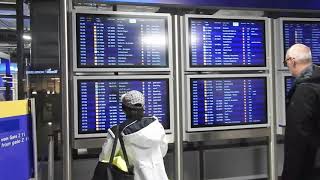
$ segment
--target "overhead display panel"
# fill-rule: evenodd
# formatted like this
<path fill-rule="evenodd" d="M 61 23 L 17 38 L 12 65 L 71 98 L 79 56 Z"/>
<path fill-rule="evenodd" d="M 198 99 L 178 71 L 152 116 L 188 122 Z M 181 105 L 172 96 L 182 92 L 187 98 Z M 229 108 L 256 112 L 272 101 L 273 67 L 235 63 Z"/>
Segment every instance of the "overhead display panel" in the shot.
<path fill-rule="evenodd" d="M 75 31 L 74 36 L 75 41 L 74 70 L 77 71 L 113 70 L 120 71 L 132 71 L 169 71 L 171 66 L 171 17 L 167 14 L 154 14 L 107 12 L 97 14 L 97 12 L 82 12 L 74 13 L 74 27 Z"/>
<path fill-rule="evenodd" d="M 204 16 L 188 15 L 186 17 L 187 31 L 186 35 L 187 55 L 187 70 L 193 71 L 194 70 L 198 71 L 223 70 L 264 70 L 268 68 L 268 61 L 269 55 L 267 37 L 269 37 L 267 28 L 269 24 L 266 18 L 237 19 L 233 19 L 221 17 Z"/>
<path fill-rule="evenodd" d="M 284 77 L 285 79 L 284 78 L 285 84 L 285 95 L 287 96 L 289 93 L 294 84 L 295 78 L 291 76 L 290 77 L 289 75 Z"/>
<path fill-rule="evenodd" d="M 75 110 L 75 125 L 77 129 L 75 136 L 79 138 L 86 137 L 103 137 L 109 128 L 115 125 L 117 125 L 125 121 L 126 117 L 122 109 L 122 105 L 120 101 L 120 96 L 131 90 L 137 90 L 143 93 L 145 97 L 145 116 L 156 116 L 162 124 L 168 133 L 170 133 L 172 128 L 171 115 L 173 112 L 172 107 L 172 95 L 169 88 L 172 87 L 171 80 L 168 76 L 137 76 L 133 77 L 123 76 L 119 77 L 115 76 L 107 77 L 96 77 L 91 76 L 87 77 L 80 77 L 76 78 L 75 86 L 77 91 Z"/>
<path fill-rule="evenodd" d="M 189 104 L 189 112 L 188 131 L 204 131 L 215 130 L 236 129 L 260 127 L 264 127 L 268 126 L 268 107 L 269 103 L 268 94 L 268 78 L 264 75 L 258 75 L 254 76 L 238 74 L 240 75 L 222 75 L 218 76 L 212 75 L 191 75 L 187 77 L 188 88 L 190 89 L 188 97 L 190 101 L 186 103 Z"/>

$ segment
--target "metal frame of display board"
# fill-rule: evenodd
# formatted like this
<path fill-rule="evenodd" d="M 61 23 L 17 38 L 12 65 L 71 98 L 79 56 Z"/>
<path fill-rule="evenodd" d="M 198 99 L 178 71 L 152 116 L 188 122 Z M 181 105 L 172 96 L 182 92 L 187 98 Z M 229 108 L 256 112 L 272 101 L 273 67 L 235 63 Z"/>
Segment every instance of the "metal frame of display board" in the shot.
<path fill-rule="evenodd" d="M 275 76 L 275 87 L 276 113 L 276 124 L 277 134 L 282 135 L 284 135 L 285 123 L 286 116 L 285 103 L 285 77 L 291 77 L 291 76 L 290 72 L 286 71 L 276 71 Z"/>
<path fill-rule="evenodd" d="M 74 105 L 73 111 L 74 117 L 73 115 L 74 121 L 74 137 L 77 138 L 92 138 L 99 137 L 97 138 L 106 137 L 108 133 L 83 134 L 79 134 L 78 129 L 79 131 L 78 124 L 78 104 L 79 106 L 78 97 L 78 89 L 77 84 L 79 80 L 104 80 L 108 81 L 113 80 L 115 81 L 120 80 L 167 80 L 169 89 L 168 91 L 169 95 L 168 94 L 169 105 L 170 128 L 165 130 L 167 134 L 173 134 L 174 130 L 174 109 L 173 105 L 174 101 L 173 92 L 173 80 L 172 76 L 168 75 L 138 75 L 130 76 L 126 75 L 110 76 L 93 76 L 87 75 L 89 76 L 76 76 L 74 77 L 73 86 L 75 91 L 73 94 L 73 103 L 74 101 L 73 107 Z"/>
<path fill-rule="evenodd" d="M 241 129 L 230 130 L 226 130 L 198 132 L 187 132 L 187 128 L 185 123 L 187 122 L 187 117 L 186 113 L 182 113 L 182 118 L 183 123 L 182 127 L 183 135 L 182 137 L 183 141 L 191 142 L 204 141 L 226 140 L 230 139 L 251 138 L 268 137 L 268 167 L 269 179 L 273 180 L 277 180 L 277 172 L 275 162 L 276 156 L 275 152 L 276 148 L 276 142 L 274 118 L 275 115 L 273 106 L 269 104 L 268 117 L 270 125 L 263 128 Z M 182 79 L 180 85 L 182 87 L 181 89 L 189 88 L 187 86 L 186 77 L 193 74 L 209 76 L 209 75 L 225 77 L 223 76 L 233 76 L 229 74 L 244 74 L 253 75 L 260 74 L 269 78 L 269 82 L 268 86 L 269 92 L 268 96 L 269 102 L 273 102 L 273 85 L 274 87 L 272 72 L 273 74 L 272 43 L 273 39 L 271 35 L 272 25 L 270 19 L 264 20 L 269 23 L 265 26 L 270 29 L 266 31 L 268 39 L 266 39 L 266 50 L 268 55 L 267 62 L 267 68 L 264 69 L 264 71 L 258 71 L 253 74 L 253 72 L 246 73 L 245 68 L 238 68 L 232 69 L 228 68 L 226 69 L 230 72 L 226 72 L 220 68 L 205 68 L 205 72 L 200 69 L 193 69 L 187 68 L 189 62 L 185 62 L 189 59 L 188 48 L 186 45 L 182 48 L 181 59 L 184 63 L 181 63 L 180 71 L 179 73 Z M 181 44 L 187 44 L 187 33 L 188 29 L 185 28 L 187 19 L 194 16 L 197 17 L 214 18 L 218 18 L 214 16 L 185 15 L 180 17 L 180 28 Z M 186 109 L 187 105 L 186 106 L 187 100 L 182 103 L 183 108 L 182 112 L 188 112 L 189 109 Z M 183 90 L 181 90 L 180 93 L 182 97 L 186 97 L 187 93 Z M 237 16 L 235 19 L 242 19 Z M 234 17 L 227 17 L 231 19 Z M 249 17 L 245 17 L 246 20 Z M 189 72 L 191 70 L 194 72 Z"/>
<path fill-rule="evenodd" d="M 70 94 L 73 91 L 72 86 L 72 81 L 73 77 L 81 75 L 81 76 L 96 75 L 119 75 L 112 72 L 82 72 L 76 72 L 70 73 L 72 67 L 68 59 L 73 59 L 72 53 L 68 47 L 73 46 L 68 34 L 72 33 L 70 29 L 68 29 L 71 21 L 71 15 L 74 10 L 72 6 L 72 0 L 64 0 L 60 8 L 61 12 L 60 21 L 61 26 L 60 27 L 60 56 L 62 60 L 62 81 L 61 79 L 62 87 L 62 112 L 63 144 L 63 180 L 72 180 L 72 147 L 73 137 L 71 131 L 72 124 L 71 120 L 72 116 L 72 98 L 70 98 Z M 154 70 L 146 72 L 138 72 L 142 75 L 151 75 L 156 76 L 163 77 L 164 75 L 173 77 L 173 72 L 172 67 L 173 60 L 169 60 L 169 71 L 163 72 L 154 71 Z M 102 145 L 104 138 L 99 138 L 95 139 L 84 139 L 80 141 L 79 147 L 96 147 L 97 142 Z M 118 74 L 127 75 L 134 75 L 138 73 L 122 72 L 122 71 Z M 175 111 L 173 111 L 174 115 L 172 119 L 175 120 L 172 122 L 178 122 L 174 117 L 176 116 Z M 175 82 L 173 82 L 173 90 L 177 89 Z M 176 100 L 172 102 L 177 108 Z M 174 141 L 172 136 L 168 141 Z M 179 97 L 176 95 L 172 95 L 174 98 Z M 179 129 L 173 124 L 174 129 Z M 171 20 L 169 21 L 170 27 L 172 23 Z M 176 54 L 173 54 L 169 56 L 176 56 Z M 138 13 L 141 14 L 150 14 L 148 13 Z M 170 33 L 174 30 L 171 28 Z M 173 47 L 170 46 L 171 52 Z M 125 71 L 127 71 L 132 69 L 126 69 Z M 131 14 L 138 14 L 136 13 L 128 13 Z M 160 17 L 164 15 L 159 14 Z M 101 11 L 97 12 L 101 14 Z M 116 11 L 115 14 L 119 14 Z M 172 37 L 170 36 L 170 42 Z"/>
<path fill-rule="evenodd" d="M 70 119 L 69 115 L 70 115 L 69 109 L 70 109 L 69 93 L 70 89 L 69 80 L 70 77 L 69 72 L 69 60 L 70 58 L 68 48 L 69 50 L 68 31 L 68 15 L 71 10 L 72 4 L 72 0 L 61 0 L 60 3 L 59 29 L 60 31 L 59 36 L 60 36 L 59 40 L 61 67 L 61 81 L 62 113 L 62 136 L 63 148 L 62 146 L 63 154 L 63 158 L 62 162 L 63 166 L 63 180 L 72 180 L 72 156 L 70 124 Z"/>
<path fill-rule="evenodd" d="M 72 52 L 69 56 L 72 60 L 73 64 L 70 66 L 69 71 L 74 71 L 70 79 L 74 80 L 73 81 L 73 85 L 70 87 L 71 91 L 75 91 L 77 88 L 75 82 L 80 76 L 82 77 L 95 76 L 115 78 L 120 78 L 121 76 L 125 76 L 129 79 L 134 79 L 129 77 L 138 75 L 147 76 L 162 77 L 166 76 L 172 78 L 173 69 L 172 32 L 172 17 L 168 14 L 153 13 L 135 12 L 125 12 L 93 10 L 89 10 L 82 8 L 74 8 L 72 7 L 70 11 L 70 16 L 68 25 L 72 26 L 71 35 L 68 40 L 73 43 L 68 45 L 72 47 Z M 168 25 L 167 35 L 168 34 L 168 68 L 77 68 L 76 63 L 77 56 L 76 55 L 76 42 L 75 27 L 76 29 L 75 17 L 77 13 L 83 13 L 107 15 L 112 15 L 127 16 L 131 15 L 136 17 L 140 17 L 147 16 L 145 17 L 166 18 Z M 75 132 L 71 136 L 73 148 L 79 149 L 80 148 L 94 148 L 101 147 L 104 141 L 101 135 L 106 135 L 106 133 L 102 134 L 86 135 L 79 135 L 77 132 L 77 124 L 76 120 L 78 115 L 71 110 L 70 116 L 74 121 L 71 120 L 71 124 Z M 170 131 L 167 131 L 167 138 L 169 143 L 174 142 L 174 124 L 172 121 Z M 174 121 L 174 107 L 170 106 L 170 116 Z M 76 98 L 71 99 L 71 103 L 73 107 L 77 105 Z M 170 90 L 170 101 L 174 102 L 172 95 L 174 91 Z M 170 81 L 170 86 L 173 87 L 171 80 Z"/>
<path fill-rule="evenodd" d="M 186 98 L 186 102 L 183 104 L 186 106 L 184 112 L 190 112 L 186 114 L 185 128 L 186 127 L 186 132 L 196 132 L 207 131 L 228 130 L 258 128 L 269 128 L 270 126 L 270 122 L 272 121 L 273 111 L 272 105 L 273 103 L 273 98 L 272 88 L 270 80 L 271 79 L 268 74 L 263 74 L 259 73 L 261 74 L 205 74 L 199 75 L 191 74 L 185 75 L 185 78 L 186 84 L 185 88 L 187 92 Z M 255 124 L 237 125 L 226 126 L 208 127 L 193 127 L 191 126 L 192 118 L 190 113 L 192 109 L 191 108 L 191 87 L 190 89 L 191 83 L 191 79 L 217 79 L 228 78 L 262 78 L 265 80 L 266 84 L 265 90 L 266 92 L 266 110 L 267 108 L 266 122 L 264 123 Z"/>
<path fill-rule="evenodd" d="M 270 19 L 265 17 L 259 17 L 237 16 L 224 16 L 202 15 L 195 15 L 187 14 L 186 16 L 185 14 L 183 21 L 184 25 L 182 25 L 184 30 L 184 45 L 183 47 L 185 51 L 184 62 L 186 62 L 185 67 L 185 71 L 195 72 L 195 71 L 199 72 L 220 71 L 220 72 L 225 71 L 246 71 L 250 70 L 255 71 L 265 71 L 270 69 L 272 65 L 272 61 L 271 63 L 272 58 L 271 35 L 271 24 L 272 24 Z M 190 62 L 190 43 L 189 45 L 190 40 L 189 23 L 189 19 L 193 19 L 191 18 L 200 19 L 210 19 L 215 20 L 213 19 L 222 20 L 239 20 L 239 21 L 243 20 L 260 21 L 264 21 L 265 25 L 264 27 L 265 29 L 265 67 L 191 67 Z"/>
<path fill-rule="evenodd" d="M 217 132 L 213 132 L 193 133 L 192 136 L 186 136 L 185 127 L 182 123 L 184 119 L 183 109 L 181 109 L 182 102 L 185 94 L 181 93 L 183 91 L 184 79 L 184 66 L 182 62 L 185 58 L 184 49 L 179 45 L 183 45 L 184 40 L 183 36 L 180 36 L 183 28 L 181 18 L 180 16 L 174 16 L 172 20 L 174 25 L 173 31 L 174 33 L 173 38 L 174 40 L 173 49 L 175 49 L 173 53 L 174 65 L 172 68 L 172 74 L 175 79 L 174 84 L 176 86 L 174 90 L 176 95 L 175 100 L 176 109 L 175 114 L 175 157 L 175 180 L 183 180 L 183 141 L 187 140 L 191 142 L 205 140 L 232 139 L 239 138 L 262 137 L 268 137 L 269 155 L 269 176 L 271 180 L 276 180 L 275 159 L 274 153 L 275 149 L 275 137 L 273 121 L 271 121 L 270 128 L 234 130 Z M 72 180 L 72 147 L 71 145 L 72 139 L 70 115 L 71 115 L 70 108 L 71 110 L 69 95 L 70 95 L 72 86 L 70 82 L 71 76 L 69 63 L 72 58 L 72 52 L 68 49 L 71 45 L 70 39 L 68 35 L 69 30 L 68 17 L 73 10 L 72 4 L 73 4 L 72 0 L 63 0 L 60 4 L 60 10 L 61 14 L 60 19 L 60 53 L 62 72 L 61 85 L 62 83 L 62 124 L 63 146 L 63 180 Z M 269 73 L 271 73 L 271 67 L 269 67 Z"/>
<path fill-rule="evenodd" d="M 170 14 L 158 13 L 146 13 L 126 12 L 108 11 L 88 10 L 80 9 L 72 10 L 72 38 L 71 43 L 72 41 L 72 53 L 73 71 L 76 72 L 94 72 L 92 71 L 99 72 L 128 72 L 129 69 L 131 73 L 132 72 L 172 72 L 173 57 L 172 46 L 172 19 Z M 158 67 L 146 68 L 142 67 L 136 68 L 127 68 L 129 67 L 123 68 L 102 67 L 92 68 L 79 68 L 77 65 L 78 62 L 77 55 L 78 52 L 77 45 L 76 16 L 76 15 L 81 13 L 85 14 L 100 15 L 106 15 L 123 17 L 132 16 L 138 17 L 140 18 L 145 16 L 147 18 L 162 18 L 166 19 L 167 27 L 167 37 L 168 51 L 167 53 L 168 67 Z"/>

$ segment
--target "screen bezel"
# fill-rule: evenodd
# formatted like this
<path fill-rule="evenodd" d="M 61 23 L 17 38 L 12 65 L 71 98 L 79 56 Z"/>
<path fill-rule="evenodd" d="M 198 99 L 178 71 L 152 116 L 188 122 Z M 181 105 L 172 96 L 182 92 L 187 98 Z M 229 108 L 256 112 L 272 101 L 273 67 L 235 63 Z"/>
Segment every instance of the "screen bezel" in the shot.
<path fill-rule="evenodd" d="M 280 70 L 288 70 L 288 67 L 283 65 L 283 63 L 282 63 L 285 58 L 286 51 L 284 46 L 284 22 L 298 22 L 296 23 L 303 22 L 312 22 L 317 23 L 317 21 L 320 25 L 320 18 L 293 18 L 283 17 L 275 20 L 274 21 L 274 27 L 275 27 L 274 31 L 276 36 L 275 37 L 275 47 L 276 61 L 277 69 Z M 278 56 L 281 59 L 277 59 Z"/>
<path fill-rule="evenodd" d="M 184 18 L 184 29 L 185 47 L 186 71 L 221 71 L 250 70 L 266 70 L 270 68 L 271 66 L 271 32 L 270 34 L 271 26 L 271 21 L 269 18 L 263 17 L 231 17 L 221 16 L 199 15 L 185 15 Z M 246 20 L 251 21 L 264 21 L 265 26 L 264 29 L 265 35 L 264 33 L 265 42 L 264 47 L 265 45 L 265 65 L 263 66 L 200 66 L 196 67 L 191 65 L 191 57 L 190 59 L 191 54 L 190 49 L 191 45 L 190 40 L 190 25 L 189 21 L 193 19 L 215 19 L 221 21 L 225 20 L 227 21 L 231 21 L 235 20 L 244 21 Z"/>
<path fill-rule="evenodd" d="M 138 71 L 172 71 L 173 63 L 172 28 L 172 19 L 170 14 L 158 13 L 145 13 L 125 12 L 103 11 L 77 10 L 72 10 L 72 28 L 73 56 L 72 54 L 73 60 L 73 71 L 76 72 L 93 72 L 91 71 L 100 72 L 109 71 L 113 72 L 117 72 Z M 97 67 L 91 66 L 93 67 L 78 67 L 78 46 L 77 41 L 78 43 L 77 34 L 77 14 L 97 15 L 102 16 L 104 15 L 114 17 L 118 16 L 119 17 L 128 17 L 151 18 L 166 19 L 167 52 L 167 66 L 161 67 L 136 67 L 128 65 L 129 66 L 123 66 L 117 67 L 113 66 Z"/>
<path fill-rule="evenodd" d="M 169 129 L 165 129 L 166 133 L 169 134 L 173 133 L 174 127 L 174 110 L 173 103 L 174 105 L 173 94 L 173 80 L 172 76 L 168 75 L 137 75 L 133 76 L 76 76 L 75 75 L 73 84 L 74 90 L 74 96 L 73 94 L 74 102 L 74 108 L 73 106 L 74 112 L 73 116 L 74 128 L 74 136 L 76 139 L 83 138 L 89 138 L 106 137 L 107 133 L 90 133 L 82 134 L 84 133 L 79 133 L 79 111 L 78 106 L 79 108 L 78 93 L 78 81 L 81 80 L 146 80 L 151 79 L 149 80 L 163 79 L 168 80 L 168 85 L 169 101 L 168 107 L 169 113 L 170 113 L 168 117 L 170 118 L 168 123 L 170 127 Z"/>
<path fill-rule="evenodd" d="M 277 103 L 276 104 L 276 114 L 277 134 L 284 134 L 283 129 L 286 125 L 286 96 L 285 87 L 286 89 L 285 79 L 293 76 L 289 73 L 291 72 L 284 71 L 280 71 L 282 72 L 277 72 L 276 75 L 276 98 Z"/>
<path fill-rule="evenodd" d="M 269 75 L 265 74 L 223 74 L 225 75 L 219 74 L 221 75 L 217 74 L 213 75 L 186 75 L 187 100 L 185 104 L 187 112 L 186 115 L 187 119 L 186 126 L 188 132 L 210 131 L 221 130 L 241 129 L 254 128 L 259 128 L 270 127 L 270 125 L 272 114 L 272 96 L 270 79 Z M 237 79 L 242 78 L 265 78 L 266 80 L 266 94 L 267 92 L 266 101 L 267 114 L 266 116 L 267 122 L 263 123 L 255 124 L 243 124 L 227 125 L 223 125 L 208 127 L 192 127 L 191 106 L 191 79 L 221 79 L 223 78 L 233 78 Z"/>

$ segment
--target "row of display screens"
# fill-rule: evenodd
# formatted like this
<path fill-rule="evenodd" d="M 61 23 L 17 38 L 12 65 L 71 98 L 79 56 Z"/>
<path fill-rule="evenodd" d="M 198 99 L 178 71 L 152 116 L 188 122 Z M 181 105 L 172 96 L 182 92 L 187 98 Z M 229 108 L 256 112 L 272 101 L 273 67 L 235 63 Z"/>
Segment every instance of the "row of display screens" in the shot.
<path fill-rule="evenodd" d="M 229 129 L 259 127 L 268 127 L 269 94 L 270 90 L 267 75 L 242 75 L 238 74 L 221 76 L 209 75 L 187 75 L 187 81 L 186 110 L 183 112 L 190 112 L 186 114 L 187 122 L 187 128 L 188 132 L 199 131 Z M 163 125 L 168 133 L 172 132 L 174 117 L 174 107 L 172 78 L 169 76 L 140 76 L 132 77 L 124 76 L 106 77 L 89 76 L 85 77 L 76 77 L 75 80 L 76 93 L 75 98 L 75 138 L 90 137 L 96 137 L 103 136 L 107 129 L 126 120 L 125 114 L 122 112 L 120 99 L 121 95 L 131 90 L 136 90 L 140 91 L 144 94 L 146 103 L 145 108 L 145 116 L 156 116 Z"/>
<path fill-rule="evenodd" d="M 157 14 L 145 15 L 130 13 L 112 13 L 98 14 L 94 13 L 73 13 L 75 33 L 74 41 L 76 45 L 75 50 L 75 69 L 79 71 L 92 68 L 144 68 L 148 69 L 159 68 L 169 69 L 172 55 L 172 41 L 171 16 L 164 14 Z M 250 67 L 263 68 L 267 67 L 267 59 L 271 56 L 267 48 L 271 38 L 268 18 L 238 18 L 232 19 L 193 15 L 186 15 L 186 39 L 188 66 L 190 68 L 239 67 Z M 319 48 L 320 32 L 320 20 L 312 20 L 292 19 L 288 18 L 282 20 L 278 32 L 282 34 L 283 55 L 291 45 L 298 43 L 303 43 L 311 47 L 313 54 L 313 62 L 320 65 L 320 52 Z"/>
<path fill-rule="evenodd" d="M 230 129 L 257 127 L 264 127 L 268 125 L 268 110 L 270 102 L 268 98 L 270 90 L 268 87 L 268 78 L 263 75 L 249 76 L 251 75 L 235 75 L 227 76 L 222 78 L 214 75 L 188 75 L 187 80 L 187 99 L 186 109 L 187 129 L 188 132 Z M 168 133 L 172 132 L 173 116 L 172 82 L 169 76 L 154 77 L 156 76 L 138 77 L 98 77 L 90 76 L 88 77 L 77 77 L 75 83 L 76 87 L 75 120 L 76 127 L 75 138 L 90 137 L 98 137 L 103 136 L 107 129 L 126 120 L 125 116 L 121 109 L 120 96 L 126 92 L 133 90 L 138 90 L 144 93 L 146 102 L 145 111 L 145 116 L 156 116 L 162 124 Z M 277 108 L 283 115 L 279 112 L 278 122 L 279 126 L 285 126 L 285 97 L 294 84 L 294 78 L 287 73 L 280 76 L 281 80 L 280 89 L 281 92 L 279 97 L 282 102 L 278 103 Z"/>

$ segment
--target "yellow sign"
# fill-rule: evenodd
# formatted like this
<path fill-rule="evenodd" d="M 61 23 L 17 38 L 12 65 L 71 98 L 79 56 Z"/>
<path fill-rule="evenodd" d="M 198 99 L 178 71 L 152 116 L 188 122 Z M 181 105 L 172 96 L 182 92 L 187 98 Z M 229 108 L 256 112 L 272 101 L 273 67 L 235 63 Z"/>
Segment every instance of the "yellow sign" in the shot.
<path fill-rule="evenodd" d="M 29 113 L 28 106 L 28 100 L 21 100 L 17 101 L 4 101 L 0 102 L 0 118 L 3 118 L 15 116 L 25 115 Z"/>

